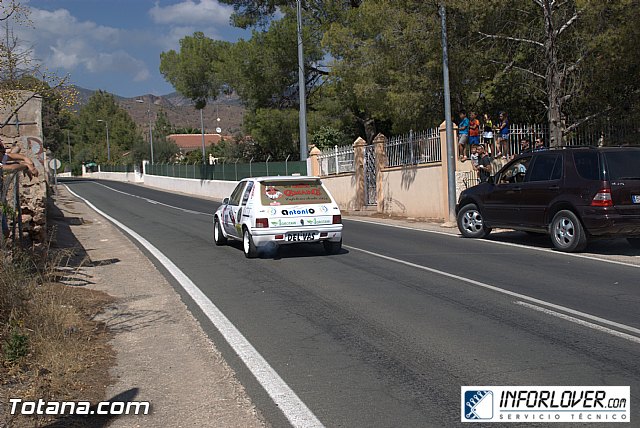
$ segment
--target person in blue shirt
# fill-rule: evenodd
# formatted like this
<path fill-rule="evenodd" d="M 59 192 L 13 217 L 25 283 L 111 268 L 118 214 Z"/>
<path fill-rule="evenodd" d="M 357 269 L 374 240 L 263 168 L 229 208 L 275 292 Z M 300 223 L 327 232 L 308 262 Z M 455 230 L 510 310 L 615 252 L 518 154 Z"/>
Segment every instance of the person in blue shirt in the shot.
<path fill-rule="evenodd" d="M 509 157 L 509 122 L 507 113 L 503 111 L 499 115 L 498 141 L 499 148 L 496 157 L 502 156 L 505 157 Z"/>
<path fill-rule="evenodd" d="M 468 142 L 469 132 L 469 120 L 466 116 L 466 112 L 463 111 L 459 113 L 460 121 L 458 124 L 458 133 L 459 137 L 458 142 L 458 156 L 460 161 L 467 161 L 466 150 L 466 146 Z"/>

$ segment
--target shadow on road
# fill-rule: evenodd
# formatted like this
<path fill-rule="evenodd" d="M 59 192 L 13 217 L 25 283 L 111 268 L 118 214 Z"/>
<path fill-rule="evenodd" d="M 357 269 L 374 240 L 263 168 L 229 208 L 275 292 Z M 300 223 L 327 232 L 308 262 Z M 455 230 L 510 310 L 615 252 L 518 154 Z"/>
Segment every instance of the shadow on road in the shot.
<path fill-rule="evenodd" d="M 493 241 L 517 244 L 539 248 L 552 249 L 554 248 L 548 235 L 540 234 L 531 234 L 519 231 L 505 231 L 501 232 L 493 232 L 487 239 Z M 633 248 L 624 238 L 617 238 L 613 239 L 592 239 L 584 252 L 599 255 L 640 256 L 640 249 Z"/>
<path fill-rule="evenodd" d="M 302 244 L 275 246 L 270 246 L 259 251 L 259 259 L 273 259 L 275 260 L 314 257 L 324 257 L 341 256 L 349 253 L 350 252 L 343 247 L 337 255 L 327 255 L 322 245 L 317 243 Z M 239 241 L 229 240 L 227 245 L 236 249 L 241 252 L 243 251 L 242 243 Z"/>
<path fill-rule="evenodd" d="M 48 204 L 48 221 L 52 238 L 51 244 L 51 248 L 58 253 L 59 262 L 56 268 L 56 273 L 55 280 L 70 286 L 85 286 L 93 283 L 89 280 L 90 276 L 82 271 L 84 267 L 103 266 L 119 263 L 121 259 L 113 258 L 102 260 L 91 260 L 86 250 L 83 246 L 76 238 L 72 231 L 70 226 L 81 225 L 91 223 L 81 217 L 65 216 L 57 205 L 52 202 Z M 56 204 L 65 204 L 65 200 L 57 199 Z"/>

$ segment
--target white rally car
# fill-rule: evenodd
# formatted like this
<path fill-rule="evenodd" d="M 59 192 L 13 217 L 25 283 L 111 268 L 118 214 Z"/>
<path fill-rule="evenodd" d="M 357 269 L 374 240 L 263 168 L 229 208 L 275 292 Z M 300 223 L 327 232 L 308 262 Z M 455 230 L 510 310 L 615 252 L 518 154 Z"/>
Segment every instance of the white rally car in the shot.
<path fill-rule="evenodd" d="M 242 240 L 245 257 L 256 257 L 260 248 L 269 245 L 281 245 L 308 242 L 321 242 L 328 254 L 335 254 L 340 251 L 342 243 L 342 225 L 340 209 L 319 178 L 298 176 L 250 178 L 240 181 L 232 193 L 215 212 L 213 221 L 215 245 L 224 245 L 228 239 Z"/>

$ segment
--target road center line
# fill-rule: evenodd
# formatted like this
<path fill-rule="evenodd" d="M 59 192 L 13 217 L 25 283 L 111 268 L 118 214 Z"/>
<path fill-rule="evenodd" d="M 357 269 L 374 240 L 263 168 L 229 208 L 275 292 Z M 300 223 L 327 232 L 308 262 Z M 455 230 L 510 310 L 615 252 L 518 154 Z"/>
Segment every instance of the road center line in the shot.
<path fill-rule="evenodd" d="M 294 427 L 323 427 L 323 425 L 306 405 L 232 323 L 198 287 L 171 260 L 139 234 L 112 217 L 100 210 L 87 200 L 74 192 L 66 185 L 63 185 L 68 191 L 137 241 L 157 259 L 177 281 L 214 325 L 279 408 Z"/>
<path fill-rule="evenodd" d="M 192 214 L 203 215 L 213 217 L 213 214 L 196 211 L 174 206 L 157 201 L 152 199 L 141 197 L 142 196 L 132 194 L 119 190 L 113 188 L 104 184 L 94 181 L 93 183 L 106 188 L 112 191 L 132 197 L 140 199 L 152 204 L 159 205 L 178 210 L 184 212 Z"/>
<path fill-rule="evenodd" d="M 486 239 L 478 239 L 479 242 L 508 246 L 543 252 L 550 253 L 558 256 L 562 256 L 578 258 L 619 265 L 635 268 L 640 268 L 640 265 L 633 264 L 614 260 L 605 259 L 593 256 L 581 254 L 561 252 L 552 249 L 535 247 L 526 245 L 508 242 L 504 242 Z M 365 223 L 388 227 L 428 233 L 448 236 L 459 239 L 466 239 L 454 233 L 425 229 L 414 228 L 406 226 L 390 224 L 375 221 L 359 219 L 356 219 L 352 217 L 344 216 L 344 220 Z"/>
<path fill-rule="evenodd" d="M 429 272 L 467 283 L 526 301 L 551 308 L 587 319 L 636 334 L 640 336 L 640 329 L 629 326 L 569 308 L 539 299 L 518 293 L 472 279 L 431 268 L 414 263 L 392 257 L 351 246 L 343 245 L 347 249 L 358 251 L 373 256 Z"/>
<path fill-rule="evenodd" d="M 516 301 L 515 304 L 522 306 L 565 320 L 599 331 L 640 344 L 640 338 L 635 336 L 624 333 L 596 324 L 592 323 L 567 315 L 525 302 L 520 301 Z"/>

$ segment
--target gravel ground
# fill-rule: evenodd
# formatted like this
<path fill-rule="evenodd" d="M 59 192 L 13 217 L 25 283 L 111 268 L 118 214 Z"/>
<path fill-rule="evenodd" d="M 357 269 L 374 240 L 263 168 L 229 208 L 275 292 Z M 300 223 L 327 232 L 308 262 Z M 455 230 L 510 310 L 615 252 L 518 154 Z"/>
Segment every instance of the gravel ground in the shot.
<path fill-rule="evenodd" d="M 152 409 L 149 415 L 134 415 L 118 417 L 110 421 L 109 427 L 159 426 L 174 427 L 206 426 L 227 427 L 261 427 L 266 425 L 231 369 L 184 304 L 177 293 L 150 261 L 122 232 L 69 193 L 63 186 L 58 186 L 56 204 L 67 218 L 68 228 L 91 261 L 74 276 L 84 278 L 84 286 L 106 292 L 118 300 L 99 316 L 115 334 L 112 344 L 117 353 L 116 362 L 110 373 L 115 382 L 107 388 L 107 399 L 149 401 Z"/>

